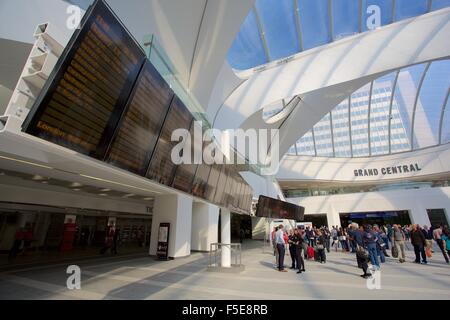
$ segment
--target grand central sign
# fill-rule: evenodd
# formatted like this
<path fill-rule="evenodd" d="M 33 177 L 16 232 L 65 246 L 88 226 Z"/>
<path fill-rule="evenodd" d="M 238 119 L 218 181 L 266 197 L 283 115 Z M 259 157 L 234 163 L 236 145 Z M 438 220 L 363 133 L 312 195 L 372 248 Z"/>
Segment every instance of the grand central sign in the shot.
<path fill-rule="evenodd" d="M 355 169 L 354 172 L 354 176 L 356 177 L 377 176 L 381 174 L 382 175 L 394 175 L 398 174 L 407 173 L 417 172 L 422 170 L 418 163 L 413 163 L 413 164 L 385 167 L 381 168 L 361 169 Z"/>

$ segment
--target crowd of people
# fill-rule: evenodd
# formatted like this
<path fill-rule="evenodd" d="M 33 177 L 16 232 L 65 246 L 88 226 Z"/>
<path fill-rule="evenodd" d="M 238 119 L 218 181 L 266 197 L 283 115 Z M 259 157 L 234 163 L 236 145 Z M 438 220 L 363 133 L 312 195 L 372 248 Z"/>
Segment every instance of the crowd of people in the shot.
<path fill-rule="evenodd" d="M 422 227 L 416 224 L 402 226 L 397 224 L 381 226 L 376 225 L 360 225 L 352 223 L 346 227 L 333 226 L 331 230 L 327 227 L 300 227 L 286 231 L 283 225 L 276 226 L 272 232 L 272 240 L 276 262 L 276 268 L 281 272 L 287 272 L 284 263 L 287 248 L 292 261 L 291 269 L 298 270 L 297 273 L 305 272 L 305 260 L 312 259 L 321 263 L 326 263 L 326 252 L 342 250 L 344 252 L 355 253 L 358 267 L 364 272 L 360 277 L 367 278 L 373 276 L 369 271 L 369 263 L 374 270 L 381 270 L 381 264 L 386 262 L 386 257 L 398 258 L 399 263 L 406 262 L 405 250 L 410 249 L 408 243 L 412 245 L 415 255 L 415 263 L 428 264 L 427 258 L 434 256 L 433 243 L 437 244 L 447 264 L 449 263 L 450 249 L 450 232 L 447 226 Z"/>

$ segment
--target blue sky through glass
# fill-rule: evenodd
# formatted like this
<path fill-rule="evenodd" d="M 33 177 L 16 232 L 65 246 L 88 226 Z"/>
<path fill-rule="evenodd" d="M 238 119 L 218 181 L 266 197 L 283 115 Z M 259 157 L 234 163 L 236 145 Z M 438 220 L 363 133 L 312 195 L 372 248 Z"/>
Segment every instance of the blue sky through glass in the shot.
<path fill-rule="evenodd" d="M 329 25 L 328 4 L 328 0 L 298 0 L 299 13 L 300 19 L 301 29 L 303 37 L 303 45 L 305 50 L 319 46 L 327 43 L 331 40 L 331 36 L 329 34 Z"/>
<path fill-rule="evenodd" d="M 396 6 L 395 10 L 396 14 L 395 18 L 396 20 L 397 21 L 405 19 L 423 14 L 427 12 L 428 0 L 396 0 Z"/>
<path fill-rule="evenodd" d="M 359 1 L 337 0 L 332 0 L 332 9 L 334 29 L 333 34 L 335 40 L 337 40 L 349 36 L 353 35 L 359 32 Z"/>
<path fill-rule="evenodd" d="M 267 43 L 271 59 L 275 60 L 289 56 L 299 52 L 300 51 L 300 47 L 298 43 L 298 35 L 296 29 L 295 12 L 292 0 L 258 0 L 256 3 L 256 8 L 258 12 Z"/>
<path fill-rule="evenodd" d="M 254 12 L 252 10 L 245 20 L 228 54 L 228 61 L 232 67 L 241 70 L 250 68 L 267 62 L 256 19 Z"/>
<path fill-rule="evenodd" d="M 437 10 L 450 6 L 450 0 L 433 0 L 432 3 L 432 10 Z"/>

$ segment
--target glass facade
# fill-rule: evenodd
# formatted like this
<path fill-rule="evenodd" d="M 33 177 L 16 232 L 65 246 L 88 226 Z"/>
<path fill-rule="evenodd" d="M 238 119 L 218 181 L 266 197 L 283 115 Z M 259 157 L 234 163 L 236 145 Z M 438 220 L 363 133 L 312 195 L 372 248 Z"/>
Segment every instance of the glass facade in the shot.
<path fill-rule="evenodd" d="M 275 60 L 283 59 L 299 52 L 313 48 L 359 33 L 364 32 L 405 19 L 421 15 L 434 10 L 438 10 L 450 6 L 450 0 L 256 0 L 254 5 L 243 24 L 228 54 L 228 61 L 235 70 L 245 70 L 257 67 Z"/>
<path fill-rule="evenodd" d="M 362 157 L 383 155 L 420 149 L 449 142 L 449 123 L 448 98 L 450 86 L 450 60 L 438 60 L 433 62 L 413 66 L 389 73 L 375 80 L 356 91 L 348 98 L 340 103 L 295 144 L 295 148 L 291 148 L 288 153 L 294 155 L 349 157 Z"/>

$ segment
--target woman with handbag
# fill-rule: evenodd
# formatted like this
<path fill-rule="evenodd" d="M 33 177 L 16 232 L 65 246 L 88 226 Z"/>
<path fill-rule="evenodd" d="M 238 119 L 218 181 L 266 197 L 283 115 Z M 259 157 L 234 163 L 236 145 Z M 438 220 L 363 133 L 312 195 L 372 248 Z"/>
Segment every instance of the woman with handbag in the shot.
<path fill-rule="evenodd" d="M 364 230 L 363 226 L 358 226 L 354 233 L 354 239 L 356 243 L 356 253 L 357 263 L 359 268 L 363 269 L 364 274 L 360 276 L 365 279 L 373 276 L 368 271 L 368 266 L 369 256 L 368 252 L 365 247 L 364 236 Z"/>
<path fill-rule="evenodd" d="M 319 262 L 322 263 L 326 263 L 325 243 L 325 238 L 323 234 L 320 230 L 317 230 L 316 237 L 316 247 L 318 252 Z"/>

